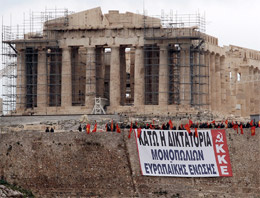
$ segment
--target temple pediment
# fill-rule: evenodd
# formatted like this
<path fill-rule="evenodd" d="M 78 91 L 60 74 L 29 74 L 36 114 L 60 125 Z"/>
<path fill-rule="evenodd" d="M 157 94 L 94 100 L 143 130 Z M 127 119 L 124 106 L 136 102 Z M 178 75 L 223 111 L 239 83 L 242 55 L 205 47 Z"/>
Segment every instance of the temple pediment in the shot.
<path fill-rule="evenodd" d="M 80 12 L 73 14 L 68 15 L 68 17 L 63 17 L 52 20 L 45 22 L 45 29 L 51 29 L 55 30 L 60 29 L 67 29 L 65 30 L 74 29 L 101 29 L 108 28 L 112 29 L 125 28 L 140 28 L 144 27 L 144 15 L 128 12 L 124 13 L 120 13 L 116 10 L 109 11 L 107 14 L 103 14 L 101 8 L 95 8 Z M 149 17 L 145 16 L 146 27 L 161 27 L 161 22 L 159 18 Z"/>

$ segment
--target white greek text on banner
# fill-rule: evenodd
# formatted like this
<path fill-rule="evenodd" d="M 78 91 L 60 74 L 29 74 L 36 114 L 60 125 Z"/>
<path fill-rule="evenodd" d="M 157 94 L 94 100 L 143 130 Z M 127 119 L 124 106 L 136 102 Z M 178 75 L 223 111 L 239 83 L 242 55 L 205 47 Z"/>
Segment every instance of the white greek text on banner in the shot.
<path fill-rule="evenodd" d="M 223 129 L 217 130 L 198 130 L 198 137 L 195 137 L 194 131 L 191 130 L 190 134 L 185 130 L 160 130 L 142 129 L 139 139 L 137 136 L 137 130 L 135 130 L 135 135 L 140 164 L 142 175 L 151 176 L 163 176 L 186 177 L 209 177 L 232 176 L 232 172 L 229 155 L 225 132 Z"/>

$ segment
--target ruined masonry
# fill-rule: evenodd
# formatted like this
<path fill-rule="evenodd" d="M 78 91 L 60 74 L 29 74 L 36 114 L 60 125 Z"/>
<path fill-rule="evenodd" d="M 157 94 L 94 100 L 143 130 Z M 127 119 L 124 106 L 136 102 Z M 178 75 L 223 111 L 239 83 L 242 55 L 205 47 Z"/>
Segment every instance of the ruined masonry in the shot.
<path fill-rule="evenodd" d="M 128 12 L 110 11 L 106 14 L 102 14 L 100 7 L 85 11 L 71 14 L 44 22 L 43 32 L 39 34 L 29 33 L 25 34 L 22 39 L 3 40 L 3 43 L 13 47 L 16 52 L 17 62 L 17 73 L 15 97 L 16 104 L 14 111 L 8 111 L 8 114 L 24 115 L 30 113 L 36 115 L 74 114 L 92 114 L 96 102 L 108 113 L 155 114 L 174 115 L 178 112 L 195 113 L 202 110 L 207 110 L 245 117 L 254 114 L 260 114 L 259 88 L 260 84 L 258 80 L 260 63 L 260 52 L 232 45 L 222 47 L 218 46 L 218 39 L 203 32 L 203 20 L 199 15 L 194 24 L 189 21 L 167 20 L 163 18 L 150 17 Z"/>

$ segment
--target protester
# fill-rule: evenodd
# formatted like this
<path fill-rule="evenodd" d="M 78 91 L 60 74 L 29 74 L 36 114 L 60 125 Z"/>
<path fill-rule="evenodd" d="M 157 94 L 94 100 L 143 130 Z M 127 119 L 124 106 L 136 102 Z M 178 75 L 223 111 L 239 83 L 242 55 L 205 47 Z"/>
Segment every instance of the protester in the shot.
<path fill-rule="evenodd" d="M 82 130 L 81 123 L 78 128 L 78 131 L 81 132 L 82 132 Z"/>

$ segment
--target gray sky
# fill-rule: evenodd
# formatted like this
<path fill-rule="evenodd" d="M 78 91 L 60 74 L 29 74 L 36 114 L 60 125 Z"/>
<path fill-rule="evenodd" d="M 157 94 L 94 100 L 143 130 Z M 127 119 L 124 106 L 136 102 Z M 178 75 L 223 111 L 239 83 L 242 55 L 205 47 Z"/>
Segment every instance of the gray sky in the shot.
<path fill-rule="evenodd" d="M 23 14 L 29 13 L 30 10 L 39 12 L 45 10 L 45 8 L 67 8 L 72 11 L 81 11 L 100 6 L 104 14 L 109 10 L 120 10 L 121 13 L 126 11 L 143 13 L 143 4 L 149 15 L 160 15 L 162 9 L 165 13 L 169 13 L 171 9 L 175 13 L 194 13 L 199 12 L 206 15 L 206 33 L 219 38 L 219 46 L 231 44 L 256 50 L 260 50 L 260 0 L 155 0 L 145 0 L 144 4 L 142 0 L 21 0 L 0 0 L 0 4 L 1 6 L 0 15 L 4 17 L 4 23 L 10 25 L 10 18 L 12 18 L 12 25 L 21 24 L 23 23 Z"/>

